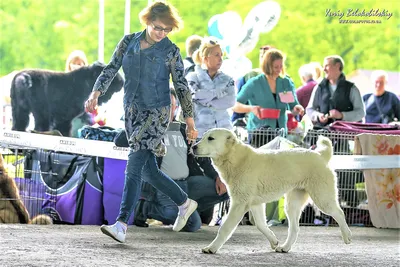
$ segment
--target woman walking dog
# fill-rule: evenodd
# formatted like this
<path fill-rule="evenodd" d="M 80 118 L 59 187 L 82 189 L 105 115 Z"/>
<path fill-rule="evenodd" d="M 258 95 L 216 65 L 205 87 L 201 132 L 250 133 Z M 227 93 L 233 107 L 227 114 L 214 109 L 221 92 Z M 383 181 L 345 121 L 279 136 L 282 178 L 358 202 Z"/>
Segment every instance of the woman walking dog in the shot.
<path fill-rule="evenodd" d="M 181 19 L 173 6 L 160 2 L 155 2 L 141 11 L 139 17 L 142 24 L 147 28 L 143 31 L 124 36 L 118 44 L 109 64 L 106 66 L 94 85 L 93 91 L 85 104 L 85 108 L 91 113 L 95 110 L 99 96 L 105 93 L 109 85 L 121 66 L 125 74 L 124 96 L 125 126 L 130 149 L 125 175 L 125 181 L 119 215 L 115 224 L 109 226 L 105 225 L 101 226 L 102 232 L 120 242 L 125 242 L 127 223 L 138 200 L 140 192 L 142 178 L 173 200 L 179 207 L 178 216 L 173 227 L 173 231 L 180 231 L 185 225 L 189 216 L 197 209 L 197 203 L 189 198 L 185 192 L 171 179 L 158 169 L 155 156 L 165 154 L 165 147 L 161 140 L 168 127 L 170 112 L 170 93 L 169 78 L 171 74 L 187 126 L 188 143 L 194 141 L 198 135 L 193 118 L 193 106 L 190 92 L 183 74 L 184 70 L 179 48 L 168 39 L 167 35 L 174 30 L 178 30 L 181 25 Z M 145 172 L 149 175 L 141 175 Z"/>

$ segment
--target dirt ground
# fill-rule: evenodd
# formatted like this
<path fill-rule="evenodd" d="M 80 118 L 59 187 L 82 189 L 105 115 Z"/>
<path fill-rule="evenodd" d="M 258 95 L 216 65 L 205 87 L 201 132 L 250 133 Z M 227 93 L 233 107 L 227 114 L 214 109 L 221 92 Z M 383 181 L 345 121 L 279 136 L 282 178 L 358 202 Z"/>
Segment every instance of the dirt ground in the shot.
<path fill-rule="evenodd" d="M 204 227 L 196 233 L 174 233 L 170 227 L 160 227 L 154 226 L 146 228 L 129 227 L 126 244 L 119 244 L 101 233 L 98 226 L 73 226 L 59 225 L 47 226 L 25 225 L 0 225 L 0 267 L 17 266 L 127 266 L 269 266 L 319 266 L 375 266 L 400 266 L 400 231 L 396 230 L 355 227 L 351 228 L 353 235 L 353 243 L 345 246 L 341 239 L 339 228 L 333 227 L 301 227 L 300 235 L 297 242 L 289 253 L 283 254 L 273 252 L 270 248 L 265 237 L 253 226 L 240 226 L 230 239 L 216 255 L 201 254 L 201 249 L 214 239 L 218 227 Z M 287 227 L 279 226 L 270 228 L 276 233 L 279 240 L 285 240 L 287 233 Z"/>

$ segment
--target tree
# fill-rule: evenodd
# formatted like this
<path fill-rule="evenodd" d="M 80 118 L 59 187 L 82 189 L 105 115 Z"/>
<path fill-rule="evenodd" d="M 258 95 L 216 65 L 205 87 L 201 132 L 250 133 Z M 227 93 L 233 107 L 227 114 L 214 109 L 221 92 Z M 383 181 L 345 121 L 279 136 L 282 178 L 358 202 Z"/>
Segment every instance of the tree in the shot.
<path fill-rule="evenodd" d="M 345 60 L 345 72 L 349 73 L 357 68 L 370 69 L 383 69 L 391 71 L 399 71 L 399 41 L 400 9 L 394 0 L 380 1 L 373 0 L 351 1 L 328 0 L 323 2 L 317 1 L 292 1 L 276 0 L 281 6 L 282 12 L 279 22 L 271 32 L 261 35 L 257 46 L 272 44 L 287 54 L 287 69 L 298 87 L 301 83 L 297 74 L 298 68 L 303 64 L 313 61 L 321 62 L 326 55 L 340 54 Z M 66 58 L 73 49 L 84 50 L 91 62 L 97 60 L 98 16 L 98 1 L 71 0 L 1 0 L 0 8 L 0 76 L 17 69 L 30 68 L 41 68 L 63 70 Z M 185 55 L 185 39 L 194 33 L 206 37 L 208 20 L 214 15 L 229 10 L 237 11 L 244 20 L 248 12 L 261 1 L 255 0 L 222 0 L 218 1 L 212 0 L 193 1 L 179 0 L 171 0 L 172 5 L 176 6 L 184 20 L 185 26 L 183 30 L 169 37 L 180 47 L 183 55 Z M 123 35 L 124 15 L 124 0 L 105 0 L 105 61 L 108 61 L 116 45 Z M 368 10 L 372 8 L 386 9 L 393 14 L 391 18 L 370 18 L 382 20 L 380 24 L 340 24 L 338 17 L 326 16 L 326 9 L 346 11 L 357 8 Z M 148 0 L 134 0 L 131 5 L 131 31 L 138 31 L 143 29 L 137 18 L 138 13 L 147 5 Z M 247 55 L 252 61 L 254 66 L 258 66 L 258 48 Z M 364 17 L 353 17 L 350 19 L 367 19 Z"/>

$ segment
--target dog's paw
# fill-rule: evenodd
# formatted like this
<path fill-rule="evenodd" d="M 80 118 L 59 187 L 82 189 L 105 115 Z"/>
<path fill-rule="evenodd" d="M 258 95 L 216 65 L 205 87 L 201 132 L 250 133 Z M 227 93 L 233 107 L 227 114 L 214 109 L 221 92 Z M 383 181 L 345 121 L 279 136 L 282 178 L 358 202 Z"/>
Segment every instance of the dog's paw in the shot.
<path fill-rule="evenodd" d="M 285 253 L 289 252 L 290 248 L 288 248 L 284 246 L 278 246 L 275 248 L 275 252 L 281 253 Z"/>
<path fill-rule="evenodd" d="M 343 240 L 345 244 L 350 244 L 351 242 L 351 238 L 349 235 L 348 237 L 344 237 Z"/>
<path fill-rule="evenodd" d="M 214 249 L 210 246 L 208 246 L 202 249 L 203 254 L 204 253 L 209 254 L 214 254 L 218 251 Z"/>
<path fill-rule="evenodd" d="M 278 247 L 279 243 L 279 241 L 275 241 L 277 242 L 275 243 L 270 242 L 271 248 L 274 250 Z"/>
<path fill-rule="evenodd" d="M 349 244 L 351 243 L 351 239 L 352 235 L 351 231 L 347 229 L 348 230 L 342 231 L 342 238 L 345 244 Z"/>

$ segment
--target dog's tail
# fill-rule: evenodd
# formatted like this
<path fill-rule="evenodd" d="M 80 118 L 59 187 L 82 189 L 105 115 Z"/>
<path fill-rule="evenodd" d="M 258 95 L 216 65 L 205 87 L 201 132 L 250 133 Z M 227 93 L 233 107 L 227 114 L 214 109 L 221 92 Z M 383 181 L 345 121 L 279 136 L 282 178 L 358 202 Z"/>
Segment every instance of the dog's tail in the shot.
<path fill-rule="evenodd" d="M 51 218 L 47 215 L 41 214 L 42 215 L 38 215 L 31 219 L 30 224 L 48 225 L 53 224 L 53 222 Z"/>
<path fill-rule="evenodd" d="M 31 90 L 30 90 L 33 86 L 33 82 L 32 77 L 27 71 L 23 71 L 16 74 L 11 84 L 10 95 L 11 99 L 12 115 L 12 119 L 13 123 L 12 130 L 25 131 L 25 130 L 29 123 L 30 105 L 30 100 Z"/>
<path fill-rule="evenodd" d="M 330 160 L 333 154 L 333 148 L 332 143 L 330 139 L 324 136 L 321 135 L 318 137 L 316 151 L 321 154 L 321 155 L 325 160 L 327 163 Z"/>
<path fill-rule="evenodd" d="M 24 72 L 21 72 L 17 74 L 14 79 L 15 87 L 19 89 L 20 90 L 28 89 L 32 87 L 32 79 L 30 75 L 28 73 Z"/>

